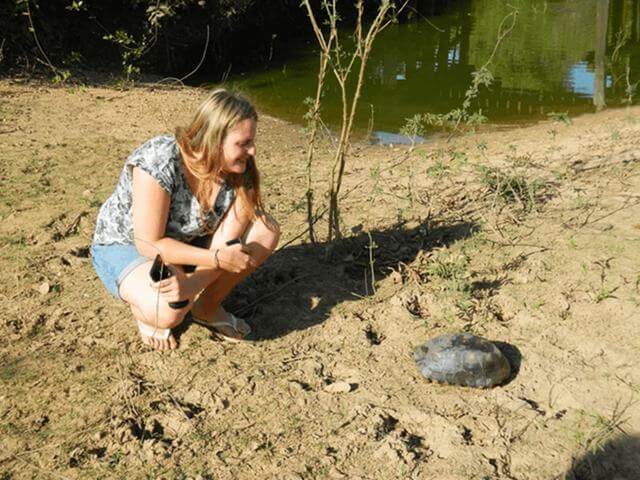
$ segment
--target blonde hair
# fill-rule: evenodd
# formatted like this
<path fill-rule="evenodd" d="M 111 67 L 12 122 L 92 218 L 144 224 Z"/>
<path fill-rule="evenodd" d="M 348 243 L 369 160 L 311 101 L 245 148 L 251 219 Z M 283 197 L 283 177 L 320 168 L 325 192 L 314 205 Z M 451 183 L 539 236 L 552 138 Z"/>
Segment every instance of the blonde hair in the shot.
<path fill-rule="evenodd" d="M 210 201 L 214 181 L 223 179 L 222 160 L 222 146 L 227 134 L 240 122 L 247 119 L 258 120 L 255 108 L 247 99 L 238 93 L 222 89 L 216 89 L 211 92 L 198 108 L 189 126 L 176 128 L 175 135 L 177 143 L 184 154 L 183 159 L 190 172 L 199 180 L 197 189 L 194 193 L 201 206 L 202 217 L 204 221 L 204 212 L 212 207 Z M 249 157 L 244 174 L 226 173 L 226 180 L 233 188 L 242 205 L 247 207 L 254 218 L 262 209 L 259 174 L 254 158 Z"/>

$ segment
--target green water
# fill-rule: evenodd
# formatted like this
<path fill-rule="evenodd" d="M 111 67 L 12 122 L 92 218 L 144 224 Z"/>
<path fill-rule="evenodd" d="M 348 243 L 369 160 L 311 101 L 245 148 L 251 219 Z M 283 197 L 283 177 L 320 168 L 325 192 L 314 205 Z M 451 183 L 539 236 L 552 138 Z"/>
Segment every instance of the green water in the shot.
<path fill-rule="evenodd" d="M 361 132 L 369 130 L 397 133 L 407 118 L 419 113 L 444 113 L 460 107 L 474 71 L 486 62 L 494 48 L 500 22 L 515 6 L 519 13 L 515 28 L 502 43 L 489 69 L 496 78 L 490 88 L 483 88 L 471 109 L 480 110 L 492 124 L 511 124 L 533 122 L 547 117 L 550 112 L 567 112 L 571 115 L 594 111 L 594 96 L 600 95 L 609 108 L 625 105 L 640 75 L 640 0 L 575 0 L 553 1 L 531 0 L 472 0 L 450 3 L 437 15 L 425 8 L 384 31 L 376 41 L 367 69 L 366 82 L 361 99 L 356 128 Z M 263 112 L 301 124 L 306 110 L 304 99 L 315 95 L 319 51 L 313 42 L 300 42 L 285 49 L 276 42 L 274 46 L 284 60 L 268 69 L 231 77 L 230 81 L 251 96 Z M 339 124 L 340 112 L 336 84 L 329 81 L 323 106 L 323 120 L 333 128 Z"/>

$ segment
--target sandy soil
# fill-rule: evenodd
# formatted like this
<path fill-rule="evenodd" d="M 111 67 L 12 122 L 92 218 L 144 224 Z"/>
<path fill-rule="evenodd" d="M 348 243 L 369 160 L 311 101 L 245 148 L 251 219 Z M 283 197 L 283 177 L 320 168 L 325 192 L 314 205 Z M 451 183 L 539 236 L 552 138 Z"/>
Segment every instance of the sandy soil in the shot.
<path fill-rule="evenodd" d="M 0 80 L 0 260 L 3 272 L 0 288 L 0 478 L 355 479 L 419 478 L 440 479 L 640 479 L 640 368 L 640 236 L 640 108 L 579 117 L 570 124 L 550 122 L 516 130 L 481 133 L 425 144 L 409 154 L 406 149 L 355 145 L 343 191 L 343 239 L 336 242 L 327 261 L 325 245 L 309 245 L 304 238 L 305 138 L 300 128 L 272 118 L 261 118 L 259 133 L 259 159 L 267 205 L 282 225 L 284 247 L 230 298 L 227 307 L 248 319 L 257 334 L 251 343 L 232 345 L 215 341 L 206 330 L 189 324 L 179 332 L 180 350 L 165 355 L 142 346 L 126 308 L 108 296 L 93 272 L 88 254 L 97 209 L 112 190 L 125 157 L 139 143 L 184 121 L 202 93 L 147 86 L 124 91 L 90 87 L 59 88 Z M 469 331 L 500 342 L 514 365 L 514 375 L 504 387 L 482 390 L 432 384 L 422 378 L 412 359 L 413 348 L 434 336 L 451 331 Z M 328 141 L 318 159 L 316 186 L 320 200 L 330 155 Z M 376 282 L 371 282 L 371 250 Z"/>

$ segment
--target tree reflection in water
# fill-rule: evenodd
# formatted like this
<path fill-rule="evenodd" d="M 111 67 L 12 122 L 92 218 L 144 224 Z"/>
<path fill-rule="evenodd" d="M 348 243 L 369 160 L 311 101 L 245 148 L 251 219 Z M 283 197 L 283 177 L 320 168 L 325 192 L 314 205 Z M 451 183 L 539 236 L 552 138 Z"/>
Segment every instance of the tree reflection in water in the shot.
<path fill-rule="evenodd" d="M 640 0 L 569 0 L 550 2 L 521 0 L 515 4 L 519 8 L 518 24 L 500 47 L 499 53 L 489 68 L 496 78 L 490 89 L 482 89 L 471 109 L 481 109 L 491 122 L 510 123 L 543 119 L 551 112 L 583 113 L 594 110 L 594 106 L 621 106 L 627 101 L 635 83 L 640 80 Z M 405 119 L 418 113 L 445 113 L 460 106 L 471 81 L 471 74 L 488 59 L 494 47 L 499 24 L 512 8 L 509 3 L 492 0 L 470 0 L 453 2 L 415 0 L 412 10 L 405 11 L 400 23 L 384 31 L 377 40 L 370 62 L 359 114 L 359 129 L 366 130 L 373 109 L 375 130 L 398 132 Z M 286 64 L 265 72 L 255 72 L 242 81 L 241 87 L 249 92 L 266 111 L 300 123 L 304 111 L 303 100 L 314 92 L 317 66 L 317 54 L 310 46 L 292 53 Z M 339 114 L 339 100 L 335 86 L 328 84 L 323 109 L 325 122 L 335 125 Z"/>

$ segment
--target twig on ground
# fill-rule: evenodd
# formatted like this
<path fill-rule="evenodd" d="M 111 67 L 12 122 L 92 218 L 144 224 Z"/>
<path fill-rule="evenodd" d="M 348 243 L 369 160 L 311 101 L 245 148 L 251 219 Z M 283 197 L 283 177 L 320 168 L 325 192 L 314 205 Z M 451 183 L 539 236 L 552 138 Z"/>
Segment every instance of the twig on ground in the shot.
<path fill-rule="evenodd" d="M 74 219 L 65 229 L 62 234 L 61 234 L 64 239 L 72 233 L 76 231 L 82 218 L 88 214 L 88 212 L 86 211 L 81 211 Z"/>

